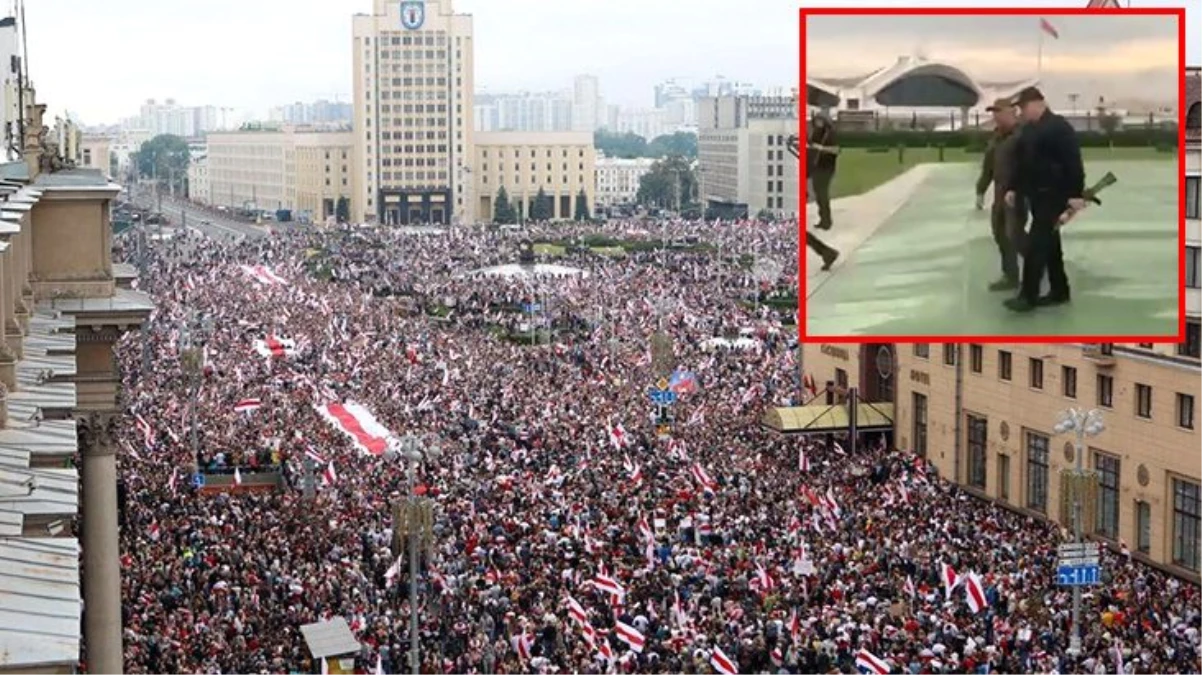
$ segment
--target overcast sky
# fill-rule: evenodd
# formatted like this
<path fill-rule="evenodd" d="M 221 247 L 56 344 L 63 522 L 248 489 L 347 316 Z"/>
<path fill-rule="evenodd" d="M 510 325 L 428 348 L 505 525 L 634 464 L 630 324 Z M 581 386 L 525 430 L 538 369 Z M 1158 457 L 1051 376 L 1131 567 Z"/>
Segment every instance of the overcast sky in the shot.
<path fill-rule="evenodd" d="M 1041 35 L 1043 52 L 1041 80 L 1051 99 L 1062 101 L 1068 92 L 1079 94 L 1084 101 L 1134 99 L 1167 103 L 1176 101 L 1179 81 L 1177 20 L 1171 16 L 1092 16 L 1048 14 L 1044 16 L 813 16 L 807 21 L 806 58 L 808 77 L 861 75 L 894 61 L 899 55 L 920 53 L 932 60 L 954 65 L 981 79 L 1020 80 L 1040 74 L 1039 57 Z M 1053 26 L 1060 37 L 1053 37 L 1039 29 L 1041 17 Z"/>
<path fill-rule="evenodd" d="M 143 99 L 172 97 L 184 105 L 209 104 L 264 113 L 271 105 L 339 96 L 345 102 L 351 95 L 351 14 L 371 11 L 371 0 L 27 0 L 30 70 L 40 97 L 55 110 L 70 109 L 91 125 L 134 115 Z M 739 11 L 740 4 L 726 0 L 456 0 L 455 10 L 475 15 L 477 85 L 490 91 L 563 89 L 577 73 L 597 74 L 607 100 L 627 106 L 651 106 L 654 84 L 672 76 L 704 79 L 718 74 L 767 87 L 791 87 L 796 83 L 799 42 L 796 0 L 751 0 L 755 11 Z M 914 0 L 907 5 L 1060 6 L 1063 0 Z M 1198 0 L 1135 0 L 1136 6 L 1192 6 L 1191 23 L 1202 22 Z M 822 0 L 821 6 L 874 6 L 886 0 Z M 1201 37 L 1195 29 L 1190 38 L 1190 63 L 1198 63 Z M 1062 31 L 1066 45 L 1073 30 L 1066 24 Z M 1045 64 L 1053 63 L 1051 46 Z"/>

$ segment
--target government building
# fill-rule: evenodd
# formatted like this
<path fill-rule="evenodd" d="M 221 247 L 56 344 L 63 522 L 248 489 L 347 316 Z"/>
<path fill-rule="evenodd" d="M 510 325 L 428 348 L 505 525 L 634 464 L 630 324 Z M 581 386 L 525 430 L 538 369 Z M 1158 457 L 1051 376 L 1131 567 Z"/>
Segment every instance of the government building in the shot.
<path fill-rule="evenodd" d="M 1098 475 L 1096 518 L 1085 528 L 1090 535 L 1117 548 L 1125 544 L 1136 557 L 1196 582 L 1202 569 L 1202 470 L 1199 460 L 1199 398 L 1202 379 L 1202 338 L 1199 327 L 1199 175 L 1202 162 L 1202 72 L 1197 67 L 1187 68 L 1186 129 L 1185 340 L 1178 344 L 838 344 L 816 343 L 802 345 L 802 369 L 820 392 L 809 405 L 768 413 L 765 426 L 790 434 L 846 430 L 850 420 L 847 402 L 866 413 L 860 427 L 891 431 L 895 447 L 925 456 L 940 473 L 973 494 L 1025 514 L 1063 522 L 1059 473 L 1077 465 L 1073 434 L 1056 434 L 1059 412 L 1072 408 L 1101 411 L 1106 430 L 1085 440 L 1082 466 Z"/>

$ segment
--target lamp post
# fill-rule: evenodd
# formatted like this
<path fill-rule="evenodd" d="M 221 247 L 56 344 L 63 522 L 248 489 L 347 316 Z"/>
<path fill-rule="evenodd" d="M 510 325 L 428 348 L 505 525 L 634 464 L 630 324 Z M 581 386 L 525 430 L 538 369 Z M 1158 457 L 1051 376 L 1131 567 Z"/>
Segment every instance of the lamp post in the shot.
<path fill-rule="evenodd" d="M 1061 435 L 1070 433 L 1074 434 L 1074 469 L 1069 474 L 1072 479 L 1062 482 L 1062 487 L 1072 485 L 1071 504 L 1072 542 L 1079 543 L 1082 539 L 1082 518 L 1083 502 L 1082 487 L 1092 481 L 1092 485 L 1096 488 L 1096 474 L 1085 470 L 1083 464 L 1086 437 L 1092 437 L 1104 432 L 1103 413 L 1097 409 L 1070 408 L 1061 412 L 1059 420 L 1052 430 L 1057 434 Z M 1081 650 L 1080 619 L 1081 605 L 1081 586 L 1073 585 L 1072 632 L 1067 653 L 1074 657 L 1080 656 Z M 1090 490 L 1089 497 L 1095 493 Z"/>
<path fill-rule="evenodd" d="M 192 475 L 200 472 L 198 455 L 199 447 L 197 416 L 198 399 L 203 371 L 203 349 L 194 345 L 194 333 L 208 334 L 211 330 L 211 320 L 208 316 L 201 317 L 198 321 L 194 311 L 189 313 L 188 319 L 181 328 L 181 365 L 191 384 L 189 404 L 189 440 L 191 448 L 192 466 Z"/>
<path fill-rule="evenodd" d="M 407 549 L 409 566 L 410 642 L 409 658 L 412 674 L 420 674 L 420 657 L 418 607 L 418 575 L 420 563 L 420 547 L 425 549 L 427 560 L 433 556 L 434 502 L 429 498 L 415 494 L 417 468 L 420 463 L 437 460 L 442 454 L 437 438 L 407 435 L 391 443 L 385 457 L 392 459 L 399 457 L 406 461 L 407 483 L 407 499 L 393 506 L 393 548 L 398 557 Z"/>

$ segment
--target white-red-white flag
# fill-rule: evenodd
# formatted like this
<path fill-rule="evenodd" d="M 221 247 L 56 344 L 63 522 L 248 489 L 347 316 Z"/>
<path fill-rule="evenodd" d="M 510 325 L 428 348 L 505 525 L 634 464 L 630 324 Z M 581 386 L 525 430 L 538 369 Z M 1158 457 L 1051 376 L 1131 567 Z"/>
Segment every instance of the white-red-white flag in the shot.
<path fill-rule="evenodd" d="M 965 577 L 964 582 L 966 597 L 969 606 L 973 613 L 978 613 L 988 605 L 988 601 L 980 577 L 974 572 L 969 572 Z"/>
<path fill-rule="evenodd" d="M 615 621 L 614 635 L 620 640 L 630 646 L 632 650 L 638 653 L 642 653 L 645 645 L 645 638 L 642 633 L 633 627 L 619 620 Z"/>
<path fill-rule="evenodd" d="M 719 648 L 716 645 L 711 655 L 710 664 L 720 673 L 724 675 L 738 675 L 738 665 L 731 659 Z"/>
<path fill-rule="evenodd" d="M 961 579 L 952 566 L 945 562 L 941 562 L 941 575 L 945 588 L 945 597 L 949 599 L 953 590 L 961 581 Z"/>

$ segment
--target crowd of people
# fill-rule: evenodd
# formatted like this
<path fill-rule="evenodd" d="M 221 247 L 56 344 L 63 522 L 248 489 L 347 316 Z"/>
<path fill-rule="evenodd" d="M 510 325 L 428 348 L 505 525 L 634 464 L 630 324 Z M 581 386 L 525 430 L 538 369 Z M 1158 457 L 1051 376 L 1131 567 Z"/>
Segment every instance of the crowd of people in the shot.
<path fill-rule="evenodd" d="M 157 303 L 150 330 L 128 335 L 119 348 L 128 418 L 119 461 L 127 495 L 122 508 L 123 621 L 127 672 L 322 672 L 305 645 L 301 625 L 343 616 L 363 648 L 355 657 L 360 672 L 409 672 L 409 615 L 419 612 L 422 673 L 601 673 L 1044 672 L 1199 672 L 1199 589 L 1120 555 L 1104 554 L 1106 583 L 1085 593 L 1080 657 L 1069 657 L 1071 595 L 1053 582 L 1060 528 L 969 497 L 883 435 L 858 439 L 781 437 L 760 425 L 767 407 L 796 404 L 807 396 L 788 325 L 795 316 L 761 300 L 777 290 L 797 292 L 797 224 L 623 223 L 512 233 L 479 226 L 428 234 L 383 227 L 294 228 L 228 245 L 185 233 L 147 247 L 123 240 L 123 256 L 143 266 L 139 284 Z M 363 452 L 315 409 L 328 400 L 358 402 L 395 435 L 419 435 L 442 451 L 411 467 L 403 454 Z M 418 491 L 435 503 L 432 555 L 422 555 L 417 609 L 410 606 L 408 566 L 392 548 L 393 506 L 410 494 L 410 468 Z M 634 246 L 622 256 L 570 246 L 538 251 L 585 275 L 494 277 L 471 272 L 516 261 L 523 238 L 581 241 L 592 235 L 634 242 L 667 238 L 680 246 Z M 647 389 L 673 370 L 692 374 L 674 406 L 670 434 L 655 425 Z M 194 467 L 238 471 L 241 486 L 225 492 L 198 491 L 189 484 Z M 268 335 L 295 343 L 285 354 L 260 356 L 253 344 Z M 250 476 L 275 470 L 281 476 L 278 490 L 247 490 Z M 280 284 L 247 273 L 244 265 L 262 265 Z M 741 348 L 713 349 L 715 338 L 738 338 Z"/>

